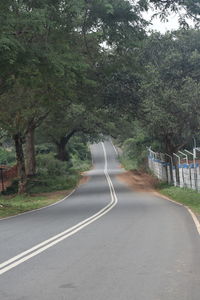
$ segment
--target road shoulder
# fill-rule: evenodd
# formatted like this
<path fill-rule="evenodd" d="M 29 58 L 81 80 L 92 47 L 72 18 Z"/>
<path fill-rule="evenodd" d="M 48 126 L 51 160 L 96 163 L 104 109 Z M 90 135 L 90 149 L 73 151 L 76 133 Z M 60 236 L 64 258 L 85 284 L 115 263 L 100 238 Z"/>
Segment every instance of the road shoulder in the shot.
<path fill-rule="evenodd" d="M 154 177 L 149 174 L 142 172 L 135 170 L 137 171 L 128 171 L 122 174 L 117 175 L 117 179 L 125 184 L 132 190 L 136 192 L 149 193 L 153 194 L 158 197 L 160 197 L 166 200 L 170 201 L 186 208 L 190 214 L 194 222 L 196 227 L 199 234 L 200 236 L 200 214 L 199 214 L 195 212 L 190 208 L 182 203 L 179 202 L 165 195 L 164 195 L 160 192 L 155 187 L 159 181 Z"/>

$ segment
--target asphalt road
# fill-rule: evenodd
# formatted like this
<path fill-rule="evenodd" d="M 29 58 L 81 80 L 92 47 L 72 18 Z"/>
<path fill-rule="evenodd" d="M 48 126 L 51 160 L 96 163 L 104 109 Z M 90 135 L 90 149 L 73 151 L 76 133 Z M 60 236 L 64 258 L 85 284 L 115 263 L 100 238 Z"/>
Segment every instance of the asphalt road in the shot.
<path fill-rule="evenodd" d="M 106 142 L 103 147 L 101 143 L 91 147 L 93 156 L 94 168 L 89 172 L 90 178 L 86 184 L 82 185 L 67 199 L 53 206 L 37 211 L 0 221 L 0 299 L 19 300 L 25 299 L 32 300 L 135 300 L 200 300 L 200 239 L 191 216 L 186 209 L 161 198 L 151 195 L 133 192 L 115 178 L 115 174 L 121 172 L 115 151 L 110 142 Z"/>

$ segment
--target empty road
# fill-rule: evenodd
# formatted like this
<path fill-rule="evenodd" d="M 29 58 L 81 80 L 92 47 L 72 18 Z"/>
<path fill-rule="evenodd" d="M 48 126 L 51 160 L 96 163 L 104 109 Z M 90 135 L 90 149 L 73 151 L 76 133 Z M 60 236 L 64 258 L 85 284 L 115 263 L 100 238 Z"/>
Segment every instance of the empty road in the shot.
<path fill-rule="evenodd" d="M 140 300 L 200 300 L 200 239 L 192 218 L 185 208 L 150 194 L 132 192 L 122 183 L 118 181 L 115 175 L 121 171 L 115 150 L 109 140 L 105 144 L 100 143 L 91 146 L 94 168 L 88 172 L 89 180 L 84 184 L 79 186 L 71 196 L 53 206 L 0 221 L 0 300 L 8 300 Z"/>

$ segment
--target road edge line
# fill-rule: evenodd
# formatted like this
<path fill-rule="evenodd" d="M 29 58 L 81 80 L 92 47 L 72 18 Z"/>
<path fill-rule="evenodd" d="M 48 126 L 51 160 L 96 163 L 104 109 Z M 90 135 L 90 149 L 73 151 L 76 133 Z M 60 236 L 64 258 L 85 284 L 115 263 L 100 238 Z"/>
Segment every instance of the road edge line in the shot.
<path fill-rule="evenodd" d="M 192 218 L 198 233 L 200 236 L 200 223 L 194 212 L 187 206 L 174 200 L 173 200 L 166 196 L 161 194 L 162 193 L 156 192 L 154 192 L 155 195 L 171 202 L 180 206 L 184 207 L 189 213 Z"/>
<path fill-rule="evenodd" d="M 99 219 L 106 214 L 115 207 L 118 201 L 114 187 L 112 181 L 108 172 L 107 163 L 107 157 L 105 147 L 103 143 L 102 144 L 103 152 L 105 161 L 104 174 L 106 178 L 110 192 L 111 200 L 108 205 L 107 205 L 95 214 L 77 224 L 54 236 L 47 240 L 46 240 L 39 244 L 5 261 L 0 264 L 0 275 L 1 275 L 10 270 L 30 259 L 34 257 L 57 244 L 62 241 L 73 235 L 89 225 Z"/>
<path fill-rule="evenodd" d="M 62 199 L 61 199 L 56 202 L 43 207 L 32 210 L 27 211 L 11 216 L 4 218 L 0 218 L 0 222 L 3 221 L 13 218 L 19 217 L 23 215 L 31 213 L 42 210 L 48 208 L 52 206 L 54 206 L 64 201 L 68 198 L 75 192 L 77 188 L 74 189 L 66 196 Z"/>

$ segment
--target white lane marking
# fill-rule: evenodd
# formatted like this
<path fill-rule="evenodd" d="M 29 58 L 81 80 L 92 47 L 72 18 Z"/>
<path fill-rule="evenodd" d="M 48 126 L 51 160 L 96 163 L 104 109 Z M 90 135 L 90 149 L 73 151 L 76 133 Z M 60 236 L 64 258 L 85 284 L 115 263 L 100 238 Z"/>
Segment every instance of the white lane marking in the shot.
<path fill-rule="evenodd" d="M 56 202 L 46 206 L 36 209 L 35 209 L 21 213 L 20 213 L 16 215 L 10 216 L 5 218 L 1 218 L 0 221 L 8 220 L 9 219 L 18 217 L 22 215 L 33 213 L 33 212 L 42 210 L 48 208 L 52 206 L 54 206 L 64 201 L 68 198 L 74 193 L 76 189 L 73 189 L 71 193 L 62 199 Z"/>
<path fill-rule="evenodd" d="M 115 152 L 117 155 L 118 157 L 118 152 L 114 144 L 113 143 L 112 139 L 111 138 L 111 143 L 113 147 Z"/>
<path fill-rule="evenodd" d="M 118 200 L 116 195 L 115 190 L 109 175 L 108 172 L 107 165 L 108 167 L 106 151 L 103 142 L 102 145 L 104 155 L 105 163 L 104 172 L 110 191 L 111 198 L 111 202 L 97 213 L 74 226 L 47 240 L 35 246 L 4 262 L 0 264 L 0 275 L 6 272 L 24 262 L 53 246 L 79 231 L 90 224 L 97 220 L 101 217 L 107 213 L 117 204 Z"/>

